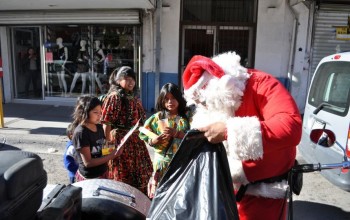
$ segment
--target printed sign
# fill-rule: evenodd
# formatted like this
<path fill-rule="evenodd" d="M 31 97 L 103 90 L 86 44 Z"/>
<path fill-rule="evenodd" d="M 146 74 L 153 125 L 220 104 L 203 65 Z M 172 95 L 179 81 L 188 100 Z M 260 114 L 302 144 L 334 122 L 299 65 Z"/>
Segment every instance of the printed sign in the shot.
<path fill-rule="evenodd" d="M 52 63 L 53 61 L 53 53 L 51 52 L 47 52 L 46 51 L 45 56 L 46 63 Z"/>
<path fill-rule="evenodd" d="M 139 127 L 139 123 L 140 119 L 139 119 L 133 128 L 129 130 L 129 132 L 122 138 L 120 143 L 117 147 L 117 148 L 116 155 L 117 153 L 121 148 L 127 140 L 135 130 Z"/>
<path fill-rule="evenodd" d="M 347 26 L 334 26 L 336 29 L 336 39 L 339 40 L 350 40 L 350 16 L 348 16 L 348 19 Z"/>
<path fill-rule="evenodd" d="M 339 40 L 350 40 L 350 28 L 347 26 L 338 26 L 340 27 L 336 27 L 336 39 Z"/>

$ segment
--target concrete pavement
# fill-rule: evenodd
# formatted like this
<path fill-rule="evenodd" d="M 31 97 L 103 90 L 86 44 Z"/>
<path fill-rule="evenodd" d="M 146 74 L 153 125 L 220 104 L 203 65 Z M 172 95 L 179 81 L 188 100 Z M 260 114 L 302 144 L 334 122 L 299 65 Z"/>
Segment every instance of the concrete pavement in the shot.
<path fill-rule="evenodd" d="M 0 128 L 0 150 L 20 150 L 33 152 L 39 155 L 43 159 L 44 168 L 48 174 L 48 184 L 68 184 L 69 182 L 67 172 L 63 165 L 63 155 L 68 138 L 66 136 L 66 129 L 68 125 L 72 120 L 73 106 L 63 106 L 43 105 L 27 104 L 8 103 L 3 104 L 4 122 L 4 128 Z M 153 157 L 153 148 L 148 148 L 152 159 Z"/>
<path fill-rule="evenodd" d="M 65 143 L 67 140 L 65 132 L 66 128 L 71 121 L 71 117 L 74 106 L 58 106 L 46 105 L 20 104 L 8 103 L 3 105 L 4 119 L 4 128 L 0 128 L 0 142 L 2 143 L 1 150 L 11 148 L 11 147 L 39 153 L 47 153 L 49 148 L 55 148 L 57 153 L 63 154 Z"/>

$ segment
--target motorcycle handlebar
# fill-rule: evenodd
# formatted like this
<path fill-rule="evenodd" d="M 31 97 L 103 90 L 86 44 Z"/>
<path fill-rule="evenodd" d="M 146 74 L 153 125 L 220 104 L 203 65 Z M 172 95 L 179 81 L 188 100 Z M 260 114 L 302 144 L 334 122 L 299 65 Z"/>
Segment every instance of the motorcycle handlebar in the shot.
<path fill-rule="evenodd" d="M 325 164 L 319 164 L 321 163 L 315 164 L 303 164 L 297 165 L 292 168 L 292 172 L 299 173 L 303 173 L 319 171 L 327 169 L 336 169 L 341 168 L 346 169 L 350 169 L 350 161 L 345 161 L 341 163 Z"/>

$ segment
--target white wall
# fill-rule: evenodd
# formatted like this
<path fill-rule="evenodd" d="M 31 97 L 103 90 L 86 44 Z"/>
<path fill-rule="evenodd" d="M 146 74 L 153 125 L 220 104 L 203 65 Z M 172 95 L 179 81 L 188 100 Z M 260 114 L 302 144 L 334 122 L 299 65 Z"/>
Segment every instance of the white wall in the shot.
<path fill-rule="evenodd" d="M 256 48 L 255 61 L 255 68 L 265 71 L 277 77 L 289 77 L 292 79 L 290 91 L 296 102 L 301 113 L 304 112 L 305 103 L 307 92 L 308 67 L 309 55 L 308 34 L 309 28 L 309 9 L 302 3 L 296 4 L 292 7 L 297 19 L 296 36 L 293 31 L 294 23 L 295 18 L 290 8 L 288 8 L 288 1 L 282 0 L 265 0 L 259 2 L 258 11 Z M 290 51 L 295 45 L 293 53 Z M 294 46 L 293 39 L 296 41 Z"/>
<path fill-rule="evenodd" d="M 145 9 L 143 18 L 142 41 L 143 45 L 142 46 L 142 71 L 145 72 L 154 72 L 155 70 L 154 61 L 155 57 L 155 43 L 154 45 L 155 39 L 154 40 L 155 32 L 155 24 L 154 26 L 155 17 L 152 10 L 146 10 Z"/>
<path fill-rule="evenodd" d="M 309 35 L 308 37 L 309 25 L 309 9 L 303 4 L 298 4 L 293 7 L 297 14 L 298 22 L 295 50 L 294 65 L 294 69 L 292 73 L 292 86 L 290 91 L 296 102 L 301 113 L 305 112 L 304 111 L 305 105 L 308 88 L 309 66 L 310 46 L 308 40 Z"/>
<path fill-rule="evenodd" d="M 161 23 L 161 37 L 162 35 L 161 44 L 161 63 L 160 68 L 161 72 L 170 73 L 178 73 L 179 53 L 179 43 L 180 37 L 179 38 L 180 25 L 180 0 L 166 0 L 168 1 L 163 1 L 163 5 L 167 5 L 171 8 L 163 8 Z"/>
<path fill-rule="evenodd" d="M 286 5 L 286 0 L 264 0 L 259 2 L 258 8 L 257 27 L 255 62 L 255 68 L 265 71 L 277 77 L 288 77 L 288 66 L 293 27 L 293 18 Z"/>
<path fill-rule="evenodd" d="M 170 6 L 168 7 L 163 7 L 161 18 L 161 47 L 160 68 L 160 72 L 169 73 L 178 73 L 179 46 L 180 16 L 180 0 L 169 0 L 167 1 L 163 1 L 163 6 Z M 145 15 L 143 19 L 143 72 L 155 72 L 155 56 L 156 20 L 156 16 L 149 11 Z M 153 26 L 150 24 L 153 23 Z"/>

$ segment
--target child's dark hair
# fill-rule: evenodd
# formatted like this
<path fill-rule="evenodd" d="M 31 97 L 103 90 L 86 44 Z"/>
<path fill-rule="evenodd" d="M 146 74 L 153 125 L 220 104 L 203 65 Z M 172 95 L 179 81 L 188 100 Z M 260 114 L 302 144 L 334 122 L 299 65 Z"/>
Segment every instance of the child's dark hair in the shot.
<path fill-rule="evenodd" d="M 110 87 L 109 92 L 116 91 L 121 92 L 123 89 L 120 85 L 118 81 L 126 77 L 130 77 L 134 79 L 136 83 L 136 74 L 132 68 L 128 66 L 121 66 L 123 67 L 116 68 L 111 74 L 109 78 L 109 83 Z M 135 92 L 137 91 L 137 87 L 135 83 L 135 86 L 133 90 Z"/>
<path fill-rule="evenodd" d="M 97 106 L 99 105 L 102 106 L 102 103 L 97 97 L 93 96 L 85 95 L 87 96 L 82 96 L 78 97 L 75 108 L 73 114 L 73 127 L 77 127 L 78 125 L 83 123 L 87 120 L 89 116 L 89 112 Z"/>
<path fill-rule="evenodd" d="M 165 105 L 164 100 L 167 93 L 171 93 L 177 101 L 179 105 L 178 108 L 178 114 L 183 117 L 186 118 L 187 118 L 186 113 L 187 109 L 186 105 L 186 101 L 183 96 L 178 86 L 172 83 L 166 83 L 161 89 L 157 101 L 156 106 L 156 110 L 162 112 L 162 117 L 165 117 L 166 113 L 167 115 L 167 110 L 165 107 Z"/>
<path fill-rule="evenodd" d="M 67 126 L 66 133 L 67 137 L 70 139 L 74 132 L 75 126 L 74 128 L 73 123 L 71 123 Z"/>

